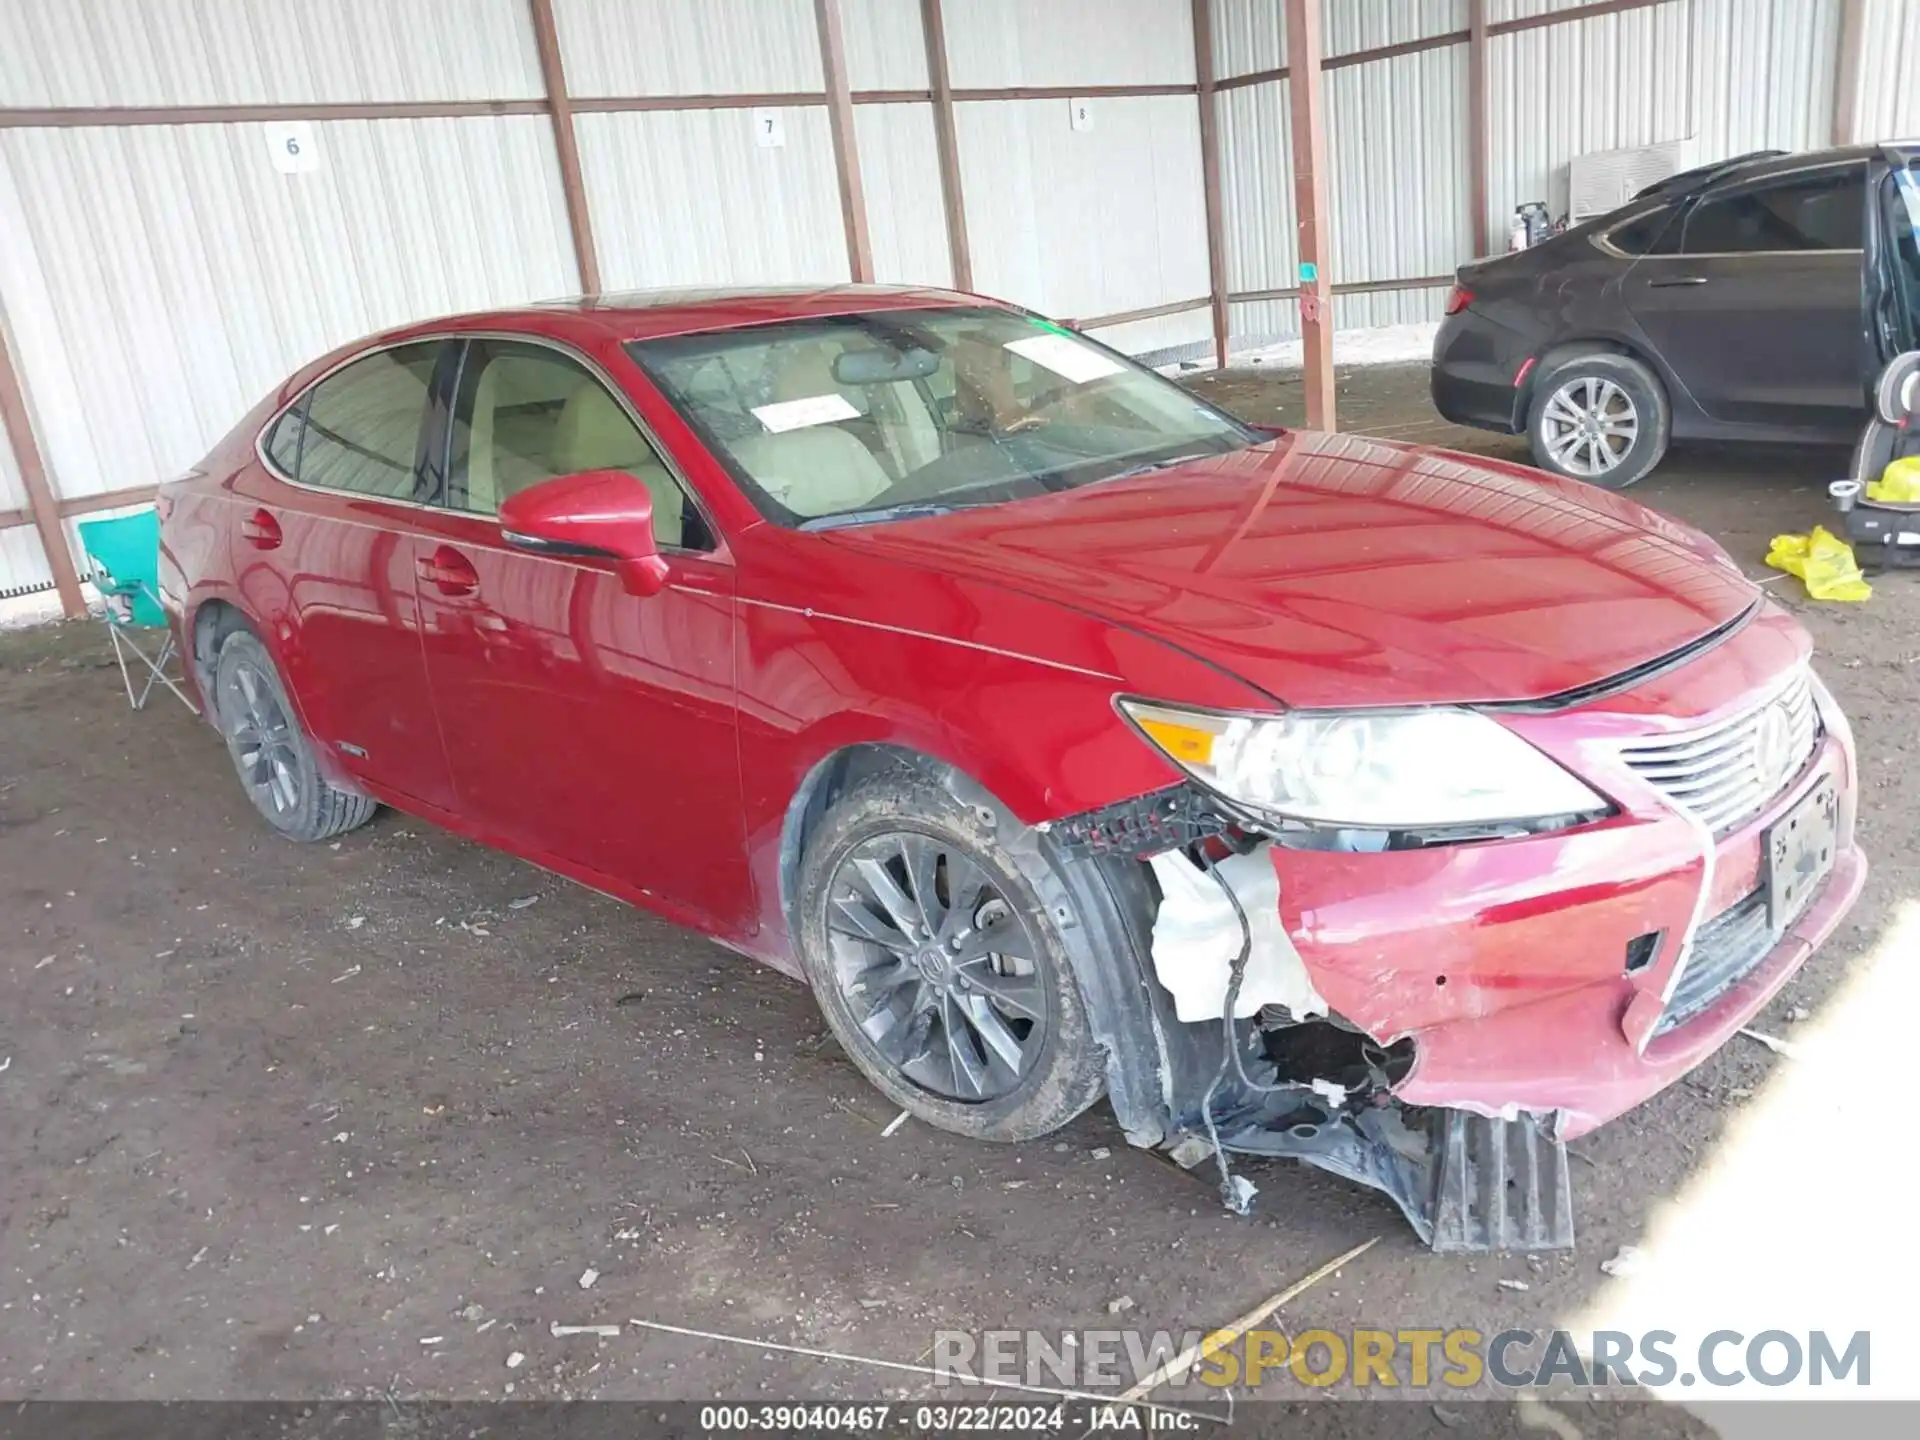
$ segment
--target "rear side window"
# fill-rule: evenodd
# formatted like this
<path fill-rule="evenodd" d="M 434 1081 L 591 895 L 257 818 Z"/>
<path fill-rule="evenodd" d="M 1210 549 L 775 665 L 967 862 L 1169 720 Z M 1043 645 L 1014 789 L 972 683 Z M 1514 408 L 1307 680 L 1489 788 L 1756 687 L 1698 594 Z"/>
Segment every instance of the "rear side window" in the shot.
<path fill-rule="evenodd" d="M 282 467 L 302 484 L 392 499 L 415 499 L 418 447 L 440 341 L 425 341 L 381 351 L 349 364 L 312 387 L 303 403 L 304 425 L 298 428 L 297 467 Z M 280 465 L 281 433 L 287 422 L 285 417 L 269 441 L 269 455 Z"/>
<path fill-rule="evenodd" d="M 1669 253 L 1677 246 L 1679 227 L 1673 224 L 1675 213 L 1672 207 L 1663 207 L 1619 226 L 1608 233 L 1606 242 L 1621 253 L 1632 256 Z"/>
<path fill-rule="evenodd" d="M 267 457 L 283 475 L 298 478 L 299 448 L 303 425 L 306 400 L 304 395 L 295 405 L 282 413 L 268 437 L 264 447 Z"/>
<path fill-rule="evenodd" d="M 1798 177 L 1702 201 L 1687 217 L 1682 252 L 1693 255 L 1844 250 L 1859 250 L 1863 245 L 1864 175 L 1862 167 Z"/>

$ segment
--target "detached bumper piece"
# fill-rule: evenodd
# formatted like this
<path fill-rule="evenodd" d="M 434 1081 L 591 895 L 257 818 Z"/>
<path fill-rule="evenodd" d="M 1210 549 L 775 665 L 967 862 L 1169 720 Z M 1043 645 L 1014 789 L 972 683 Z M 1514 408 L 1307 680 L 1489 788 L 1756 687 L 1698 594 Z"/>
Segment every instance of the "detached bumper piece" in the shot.
<path fill-rule="evenodd" d="M 1441 1254 L 1572 1249 L 1575 1239 L 1566 1144 L 1554 1136 L 1558 1116 L 1521 1112 L 1511 1121 L 1454 1110 L 1405 1111 L 1393 1104 L 1350 1114 L 1305 1107 L 1294 1097 L 1268 1096 L 1259 1117 L 1238 1115 L 1232 1128 L 1217 1127 L 1225 1151 L 1271 1158 L 1294 1158 L 1389 1195 L 1424 1242 Z"/>
<path fill-rule="evenodd" d="M 1572 1205 L 1568 1160 L 1564 1142 L 1550 1137 L 1535 1115 L 1525 1111 L 1512 1121 L 1456 1111 L 1440 1111 L 1444 1119 L 1430 1230 L 1424 1237 L 1437 1252 L 1527 1251 L 1573 1248 L 1574 1241 Z"/>

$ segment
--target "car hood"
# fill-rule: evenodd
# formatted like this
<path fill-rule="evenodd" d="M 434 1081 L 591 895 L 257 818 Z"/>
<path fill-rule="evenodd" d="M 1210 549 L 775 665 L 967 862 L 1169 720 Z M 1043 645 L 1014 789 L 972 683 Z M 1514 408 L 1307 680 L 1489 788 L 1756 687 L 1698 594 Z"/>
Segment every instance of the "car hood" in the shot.
<path fill-rule="evenodd" d="M 829 531 L 839 545 L 964 577 L 983 579 L 1093 614 L 1169 642 L 1296 707 L 1528 701 L 1589 685 L 1677 650 L 1752 606 L 1758 592 L 1705 537 L 1613 494 L 1515 466 L 1440 450 L 1348 436 L 1297 433 L 1233 454 L 1026 501 L 970 508 L 943 516 Z"/>

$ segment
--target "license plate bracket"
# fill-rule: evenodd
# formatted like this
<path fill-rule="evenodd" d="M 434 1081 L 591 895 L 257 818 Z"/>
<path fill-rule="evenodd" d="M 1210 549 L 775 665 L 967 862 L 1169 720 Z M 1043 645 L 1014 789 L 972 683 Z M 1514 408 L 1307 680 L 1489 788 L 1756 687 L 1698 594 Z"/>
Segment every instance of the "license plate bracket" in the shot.
<path fill-rule="evenodd" d="M 1799 915 L 1833 867 L 1837 845 L 1837 795 L 1832 780 L 1823 778 L 1808 794 L 1767 830 L 1764 841 L 1768 922 L 1774 933 L 1781 932 Z"/>

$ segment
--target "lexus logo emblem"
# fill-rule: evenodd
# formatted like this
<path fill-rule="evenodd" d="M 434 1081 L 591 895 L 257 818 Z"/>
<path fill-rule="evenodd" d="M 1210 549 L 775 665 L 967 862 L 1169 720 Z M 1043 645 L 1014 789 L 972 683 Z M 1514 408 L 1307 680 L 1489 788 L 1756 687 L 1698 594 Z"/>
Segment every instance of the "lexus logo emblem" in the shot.
<path fill-rule="evenodd" d="M 1758 778 L 1771 791 L 1789 779 L 1787 772 L 1792 760 L 1792 722 L 1784 704 L 1772 704 L 1761 712 L 1755 727 L 1753 742 L 1753 759 Z"/>

